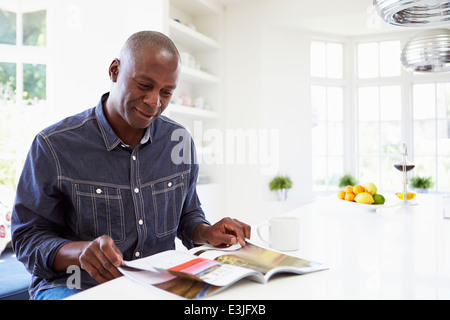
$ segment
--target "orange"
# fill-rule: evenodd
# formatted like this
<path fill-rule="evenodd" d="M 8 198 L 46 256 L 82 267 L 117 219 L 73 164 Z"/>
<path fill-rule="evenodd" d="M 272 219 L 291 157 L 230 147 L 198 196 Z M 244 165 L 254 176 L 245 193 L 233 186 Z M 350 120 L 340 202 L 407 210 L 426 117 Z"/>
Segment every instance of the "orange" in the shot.
<path fill-rule="evenodd" d="M 345 200 L 353 202 L 355 198 L 355 194 L 353 193 L 346 193 Z"/>
<path fill-rule="evenodd" d="M 343 199 L 341 200 L 345 199 L 346 194 L 345 191 L 341 191 L 343 190 L 337 192 L 338 199 Z"/>
<path fill-rule="evenodd" d="M 353 188 L 353 193 L 356 195 L 360 193 L 365 192 L 365 188 L 363 186 L 359 185 L 355 185 Z"/>
<path fill-rule="evenodd" d="M 347 185 L 344 190 L 346 193 L 353 193 L 353 186 L 351 185 Z"/>

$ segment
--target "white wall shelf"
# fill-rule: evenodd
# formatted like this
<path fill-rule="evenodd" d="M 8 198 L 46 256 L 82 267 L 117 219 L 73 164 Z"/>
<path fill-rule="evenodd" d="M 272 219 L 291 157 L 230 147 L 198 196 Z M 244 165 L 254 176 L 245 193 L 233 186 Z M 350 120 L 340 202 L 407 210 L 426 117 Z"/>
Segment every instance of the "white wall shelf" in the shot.
<path fill-rule="evenodd" d="M 193 118 L 199 120 L 218 120 L 219 118 L 219 114 L 213 111 L 202 109 L 195 108 L 193 107 L 175 104 L 170 104 L 166 112 L 168 111 L 170 115 L 170 116 L 175 115 L 183 116 L 184 117 L 189 118 Z"/>
<path fill-rule="evenodd" d="M 215 40 L 185 25 L 180 22 L 170 19 L 169 22 L 170 34 L 173 41 L 180 44 L 184 47 L 189 47 L 195 51 L 202 50 L 216 50 L 220 49 L 220 44 Z"/>
<path fill-rule="evenodd" d="M 221 216 L 224 210 L 223 173 L 223 166 L 212 163 L 215 158 L 216 153 L 210 142 L 205 140 L 203 133 L 210 129 L 223 131 L 223 100 L 222 95 L 223 45 L 223 5 L 217 0 L 166 0 L 168 11 L 166 17 L 166 31 L 177 47 L 180 52 L 182 63 L 181 76 L 173 99 L 175 103 L 170 104 L 165 114 L 187 128 L 193 135 L 195 142 L 200 165 L 200 175 L 207 177 L 206 183 L 201 185 L 199 192 L 203 205 L 208 211 Z M 179 104 L 182 103 L 195 105 L 197 100 L 208 109 L 197 108 Z"/>

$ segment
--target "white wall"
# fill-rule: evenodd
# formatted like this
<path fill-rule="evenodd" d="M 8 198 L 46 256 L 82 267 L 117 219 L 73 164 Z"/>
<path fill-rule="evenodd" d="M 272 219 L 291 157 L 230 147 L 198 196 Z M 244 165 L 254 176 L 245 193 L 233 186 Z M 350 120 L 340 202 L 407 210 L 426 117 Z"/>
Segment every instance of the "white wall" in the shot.
<path fill-rule="evenodd" d="M 226 74 L 225 94 L 226 128 L 239 128 L 249 130 L 274 130 L 279 132 L 279 150 L 276 161 L 279 165 L 279 173 L 290 175 L 294 182 L 294 186 L 289 195 L 291 199 L 311 198 L 311 146 L 310 131 L 311 117 L 308 79 L 309 69 L 309 56 L 308 35 L 302 32 L 280 27 L 275 23 L 268 23 L 273 2 L 266 5 L 250 1 L 228 6 L 225 16 L 225 52 Z M 227 164 L 226 177 L 226 213 L 250 222 L 259 221 L 258 217 L 275 199 L 275 195 L 268 190 L 268 183 L 273 176 L 262 173 L 265 164 L 252 164 L 248 163 L 243 164 Z"/>
<path fill-rule="evenodd" d="M 116 0 L 98 0 L 94 1 L 86 0 L 71 1 L 67 0 L 56 0 L 48 22 L 53 25 L 55 31 L 51 36 L 52 57 L 50 66 L 53 71 L 50 76 L 54 84 L 55 92 L 50 96 L 54 98 L 51 102 L 59 117 L 70 115 L 96 105 L 103 93 L 109 91 L 110 83 L 108 75 L 108 67 L 112 61 L 118 54 L 127 37 L 133 33 L 145 29 L 163 31 L 163 0 L 132 0 L 128 1 Z"/>

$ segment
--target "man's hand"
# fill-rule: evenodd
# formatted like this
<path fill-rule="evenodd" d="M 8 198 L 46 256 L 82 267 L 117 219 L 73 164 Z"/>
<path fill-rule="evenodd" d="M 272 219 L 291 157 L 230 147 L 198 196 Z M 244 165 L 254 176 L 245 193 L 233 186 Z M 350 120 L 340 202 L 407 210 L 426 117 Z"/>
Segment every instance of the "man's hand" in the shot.
<path fill-rule="evenodd" d="M 108 236 L 101 236 L 88 244 L 82 252 L 79 258 L 81 268 L 87 271 L 90 275 L 93 278 L 100 283 L 103 283 L 118 277 L 122 275 L 117 268 L 122 264 L 122 255 L 119 249 L 115 245 L 113 239 Z"/>
<path fill-rule="evenodd" d="M 214 246 L 228 246 L 233 245 L 238 243 L 244 247 L 245 245 L 245 239 L 249 239 L 251 234 L 251 227 L 248 225 L 236 219 L 225 218 L 211 226 L 204 224 L 202 224 L 197 227 L 194 233 L 194 243 L 199 244 L 209 243 Z"/>
<path fill-rule="evenodd" d="M 121 265 L 123 258 L 122 254 L 118 248 L 116 247 L 112 238 L 108 236 L 104 235 L 90 242 L 70 242 L 60 248 L 54 260 L 53 269 L 57 272 L 65 272 L 70 265 L 76 265 L 87 271 L 90 275 L 93 278 L 100 283 L 103 283 L 118 277 L 122 275 L 117 268 Z"/>

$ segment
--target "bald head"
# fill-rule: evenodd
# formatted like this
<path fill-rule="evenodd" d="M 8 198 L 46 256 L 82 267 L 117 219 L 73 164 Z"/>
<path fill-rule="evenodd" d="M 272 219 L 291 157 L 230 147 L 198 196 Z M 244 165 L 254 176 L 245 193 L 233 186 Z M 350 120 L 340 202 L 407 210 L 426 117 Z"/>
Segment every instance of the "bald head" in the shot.
<path fill-rule="evenodd" d="M 123 60 L 125 58 L 129 55 L 135 56 L 138 53 L 144 48 L 152 47 L 152 48 L 160 50 L 177 57 L 180 61 L 180 56 L 178 51 L 175 45 L 170 38 L 163 34 L 159 32 L 153 31 L 140 31 L 130 36 L 125 43 L 121 51 L 119 59 Z"/>

